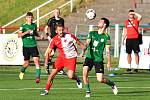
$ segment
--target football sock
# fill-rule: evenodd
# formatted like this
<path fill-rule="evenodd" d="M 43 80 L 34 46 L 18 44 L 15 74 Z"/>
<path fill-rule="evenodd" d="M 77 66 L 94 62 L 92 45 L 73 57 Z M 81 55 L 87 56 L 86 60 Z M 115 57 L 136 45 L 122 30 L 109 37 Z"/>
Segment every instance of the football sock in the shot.
<path fill-rule="evenodd" d="M 89 83 L 87 84 L 85 84 L 86 91 L 89 92 L 90 92 L 90 87 Z"/>
<path fill-rule="evenodd" d="M 107 80 L 106 83 L 107 85 L 112 86 L 114 85 L 114 82 L 109 80 Z"/>
<path fill-rule="evenodd" d="M 48 60 L 47 68 L 48 70 L 51 63 L 51 59 Z"/>
<path fill-rule="evenodd" d="M 45 90 L 49 91 L 52 85 L 52 83 L 48 83 L 50 84 L 46 84 Z"/>
<path fill-rule="evenodd" d="M 40 77 L 41 71 L 41 69 L 36 69 L 36 77 Z"/>
<path fill-rule="evenodd" d="M 80 81 L 79 77 L 76 76 L 72 78 L 74 79 L 72 80 L 76 80 L 77 82 L 81 82 Z"/>
<path fill-rule="evenodd" d="M 26 67 L 21 66 L 21 72 L 24 73 L 25 73 Z"/>

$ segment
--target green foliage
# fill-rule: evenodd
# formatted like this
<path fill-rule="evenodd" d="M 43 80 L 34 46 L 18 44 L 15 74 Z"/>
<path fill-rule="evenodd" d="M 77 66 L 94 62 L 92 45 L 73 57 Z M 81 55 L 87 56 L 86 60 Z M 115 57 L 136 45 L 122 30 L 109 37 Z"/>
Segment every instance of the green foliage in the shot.
<path fill-rule="evenodd" d="M 45 2 L 49 0 L 0 0 L 0 26 L 1 26 L 9 22 L 25 13 L 31 10 L 39 5 L 44 3 Z M 48 5 L 44 7 L 40 10 L 40 15 L 42 15 L 50 11 L 51 11 L 57 7 L 60 6 L 66 2 L 70 0 L 54 0 L 53 2 Z M 78 8 L 89 3 L 95 0 L 74 0 L 74 9 Z M 70 12 L 70 6 L 66 6 L 68 7 L 64 7 L 61 14 L 64 16 L 67 16 Z M 25 21 L 23 20 L 22 19 L 20 23 L 20 21 L 12 25 L 13 26 L 19 26 L 22 21 Z M 47 22 L 47 19 L 44 19 L 40 21 L 41 24 L 45 23 L 46 20 Z M 32 12 L 34 13 L 35 16 L 36 14 L 36 12 Z M 36 19 L 36 16 L 35 17 Z"/>

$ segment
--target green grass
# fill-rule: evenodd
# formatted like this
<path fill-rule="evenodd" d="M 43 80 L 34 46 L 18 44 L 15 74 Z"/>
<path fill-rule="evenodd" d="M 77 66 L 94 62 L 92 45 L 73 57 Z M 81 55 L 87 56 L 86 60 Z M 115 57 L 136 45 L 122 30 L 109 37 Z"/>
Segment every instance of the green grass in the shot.
<path fill-rule="evenodd" d="M 9 22 L 20 16 L 36 7 L 42 4 L 47 1 L 49 0 L 0 0 L 0 26 L 4 25 Z M 56 8 L 69 1 L 70 0 L 52 0 L 54 1 L 44 7 L 40 10 L 40 15 L 42 15 L 50 11 L 51 11 Z M 73 4 L 74 4 L 74 12 L 77 9 L 86 5 L 95 0 L 75 0 Z M 62 16 L 65 16 L 69 14 L 70 12 L 70 4 L 69 6 L 64 8 L 62 12 Z M 11 26 L 17 25 L 18 26 L 20 25 L 20 21 L 19 23 L 16 23 Z M 36 11 L 33 13 L 36 14 Z M 22 19 L 21 22 L 23 21 Z"/>
<path fill-rule="evenodd" d="M 47 79 L 47 75 L 45 73 L 43 65 L 42 67 L 41 65 L 42 69 L 41 83 L 36 85 L 35 80 L 35 67 L 33 66 L 29 67 L 26 72 L 23 80 L 18 80 L 18 75 L 20 70 L 19 66 L 0 66 L 0 100 L 86 100 L 84 96 L 85 96 L 85 89 L 79 89 L 76 87 L 76 83 L 74 81 L 70 80 L 65 76 L 59 75 L 57 75 L 54 81 L 52 88 L 47 96 L 39 96 L 41 88 L 45 88 L 45 84 Z M 149 100 L 150 96 L 150 80 L 149 74 L 147 71 L 139 70 L 141 71 L 135 74 L 126 74 L 124 73 L 124 69 L 120 69 L 119 71 L 106 71 L 105 75 L 110 79 L 116 82 L 119 91 L 118 95 L 113 95 L 111 88 L 109 86 L 99 83 L 96 81 L 94 69 L 93 69 L 90 74 L 90 83 L 92 94 L 91 98 L 86 98 L 89 100 L 141 100 L 141 99 L 145 100 Z M 77 66 L 77 73 L 82 79 L 82 65 L 83 59 L 78 59 Z M 118 64 L 116 63 L 118 59 L 113 58 L 112 64 L 115 66 Z M 109 75 L 110 73 L 114 73 L 117 75 L 114 77 L 108 77 L 108 73 Z"/>

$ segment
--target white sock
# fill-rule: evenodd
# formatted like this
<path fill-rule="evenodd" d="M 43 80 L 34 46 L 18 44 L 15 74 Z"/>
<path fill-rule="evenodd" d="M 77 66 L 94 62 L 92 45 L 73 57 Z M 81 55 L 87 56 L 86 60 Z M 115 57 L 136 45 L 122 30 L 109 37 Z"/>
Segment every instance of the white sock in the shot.
<path fill-rule="evenodd" d="M 139 64 L 136 64 L 136 68 L 138 69 L 139 68 Z"/>
<path fill-rule="evenodd" d="M 131 64 L 128 64 L 127 66 L 130 70 L 131 68 Z"/>

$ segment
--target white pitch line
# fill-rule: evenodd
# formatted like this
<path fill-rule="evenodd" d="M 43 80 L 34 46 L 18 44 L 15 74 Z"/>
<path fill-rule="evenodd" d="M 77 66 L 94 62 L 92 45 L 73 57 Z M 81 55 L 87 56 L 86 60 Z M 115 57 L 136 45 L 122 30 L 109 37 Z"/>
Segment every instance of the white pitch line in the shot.
<path fill-rule="evenodd" d="M 16 91 L 25 90 L 40 90 L 45 88 L 18 88 L 14 89 L 16 88 L 12 89 L 6 88 L 4 89 L 0 89 L 0 91 L 7 91 L 18 90 Z M 150 87 L 118 87 L 116 88 L 123 89 L 136 89 L 134 88 L 139 89 L 150 89 Z M 57 90 L 76 90 L 80 88 L 52 88 L 50 89 Z M 111 87 L 99 87 L 102 89 L 106 89 Z M 91 88 L 94 89 L 100 89 L 98 88 Z"/>
<path fill-rule="evenodd" d="M 136 77 L 137 80 L 137 78 L 140 79 L 147 79 L 145 80 L 150 79 L 150 77 L 148 78 L 149 77 L 145 78 L 143 75 L 143 77 L 141 76 L 134 76 L 134 77 L 130 76 L 132 77 L 128 76 L 129 77 L 122 75 L 123 76 L 118 75 L 120 76 L 114 76 L 111 78 L 125 78 L 123 79 L 128 78 L 135 78 Z M 18 76 L 20 74 L 0 74 L 0 77 L 2 75 L 6 76 L 4 75 L 9 76 Z M 59 75 L 59 74 L 56 76 L 67 77 L 66 75 Z M 96 78 L 96 76 L 89 76 L 89 78 Z M 41 75 L 42 76 L 47 76 L 48 78 L 48 75 L 43 75 L 45 74 Z M 26 74 L 29 76 L 31 74 Z M 79 76 L 77 77 L 81 77 L 83 76 Z M 107 75 L 106 74 L 106 76 L 107 76 Z"/>

